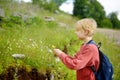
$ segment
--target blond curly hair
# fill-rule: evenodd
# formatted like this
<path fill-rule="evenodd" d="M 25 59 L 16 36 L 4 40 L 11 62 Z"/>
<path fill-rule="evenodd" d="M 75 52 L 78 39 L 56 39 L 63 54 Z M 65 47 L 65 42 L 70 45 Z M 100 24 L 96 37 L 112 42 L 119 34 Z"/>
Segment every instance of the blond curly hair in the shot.
<path fill-rule="evenodd" d="M 93 36 L 96 30 L 97 26 L 97 25 L 96 21 L 92 18 L 86 18 L 82 19 L 76 22 L 75 26 L 76 30 L 79 30 L 84 32 L 88 30 L 89 32 L 88 36 Z"/>

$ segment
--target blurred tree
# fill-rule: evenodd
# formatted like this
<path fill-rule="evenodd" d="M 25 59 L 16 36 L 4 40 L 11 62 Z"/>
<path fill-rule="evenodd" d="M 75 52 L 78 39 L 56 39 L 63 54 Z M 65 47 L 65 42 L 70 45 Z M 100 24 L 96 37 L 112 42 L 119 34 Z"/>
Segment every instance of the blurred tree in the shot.
<path fill-rule="evenodd" d="M 64 2 L 67 0 L 32 0 L 32 3 L 35 4 L 41 3 L 42 4 L 53 2 L 58 6 L 59 6 Z"/>
<path fill-rule="evenodd" d="M 57 5 L 58 6 L 59 6 L 64 2 L 67 0 L 53 0 L 53 3 L 54 1 Z"/>
<path fill-rule="evenodd" d="M 75 0 L 74 4 L 73 15 L 78 17 L 79 18 L 86 18 L 90 17 L 94 18 L 97 22 L 99 26 L 101 26 L 101 22 L 105 17 L 105 12 L 103 6 L 96 0 Z"/>
<path fill-rule="evenodd" d="M 82 18 L 87 17 L 83 14 L 86 12 L 86 8 L 84 7 L 88 7 L 84 4 L 86 4 L 86 0 L 75 0 L 74 4 L 73 15 L 79 17 L 77 18 Z"/>
<path fill-rule="evenodd" d="M 42 3 L 47 1 L 46 0 L 32 0 L 32 3 L 35 4 L 41 4 L 39 3 L 44 4 Z"/>
<path fill-rule="evenodd" d="M 104 18 L 101 22 L 100 28 L 101 27 L 110 28 L 114 28 L 113 27 L 111 20 L 108 18 Z"/>
<path fill-rule="evenodd" d="M 111 21 L 114 29 L 120 29 L 120 22 L 117 16 L 117 12 L 113 12 L 109 14 L 108 17 Z"/>
<path fill-rule="evenodd" d="M 93 10 L 91 12 L 91 17 L 93 17 L 97 22 L 99 26 L 102 26 L 101 22 L 106 18 L 104 9 L 102 5 L 96 0 L 91 0 L 91 4 L 93 8 Z"/>
<path fill-rule="evenodd" d="M 67 0 L 32 0 L 33 5 L 34 4 L 37 4 L 41 6 L 39 7 L 42 7 L 52 12 L 53 12 L 58 9 L 59 6 L 65 1 Z"/>

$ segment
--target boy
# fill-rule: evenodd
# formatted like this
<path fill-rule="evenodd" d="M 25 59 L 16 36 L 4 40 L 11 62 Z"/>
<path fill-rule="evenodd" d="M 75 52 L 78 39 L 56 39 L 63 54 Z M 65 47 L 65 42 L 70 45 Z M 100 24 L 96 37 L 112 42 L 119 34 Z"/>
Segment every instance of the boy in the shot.
<path fill-rule="evenodd" d="M 77 32 L 75 32 L 78 38 L 84 42 L 81 46 L 80 50 L 76 53 L 74 57 L 72 57 L 66 54 L 62 51 L 59 49 L 54 49 L 55 56 L 56 55 L 57 55 L 67 67 L 71 69 L 76 70 L 77 78 L 77 80 L 95 80 L 95 76 L 91 68 L 90 67 L 94 65 L 97 70 L 99 66 L 100 61 L 99 63 L 99 57 L 98 48 L 93 44 L 88 44 L 89 41 L 91 41 L 96 30 L 97 26 L 96 21 L 94 19 L 90 18 L 86 18 L 84 19 L 79 20 L 75 25 L 76 31 Z"/>

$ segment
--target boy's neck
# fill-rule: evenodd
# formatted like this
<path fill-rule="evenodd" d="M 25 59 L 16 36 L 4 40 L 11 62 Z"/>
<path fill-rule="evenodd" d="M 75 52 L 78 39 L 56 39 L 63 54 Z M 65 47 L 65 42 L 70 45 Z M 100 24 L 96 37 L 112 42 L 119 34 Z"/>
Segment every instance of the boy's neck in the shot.
<path fill-rule="evenodd" d="M 84 40 L 84 44 L 88 43 L 91 39 L 92 41 L 92 37 L 86 37 Z"/>

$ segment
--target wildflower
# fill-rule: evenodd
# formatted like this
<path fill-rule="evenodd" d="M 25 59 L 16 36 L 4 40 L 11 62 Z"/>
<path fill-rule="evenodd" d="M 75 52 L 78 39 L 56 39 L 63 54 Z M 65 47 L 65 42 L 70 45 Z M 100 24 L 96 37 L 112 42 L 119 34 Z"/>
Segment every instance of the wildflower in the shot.
<path fill-rule="evenodd" d="M 52 51 L 49 47 L 48 49 L 48 52 L 51 53 L 52 53 Z"/>
<path fill-rule="evenodd" d="M 60 60 L 57 56 L 56 61 L 57 62 L 61 61 Z"/>
<path fill-rule="evenodd" d="M 52 45 L 52 48 L 55 48 L 57 46 Z"/>
<path fill-rule="evenodd" d="M 29 39 L 29 41 L 33 41 L 33 39 Z"/>

